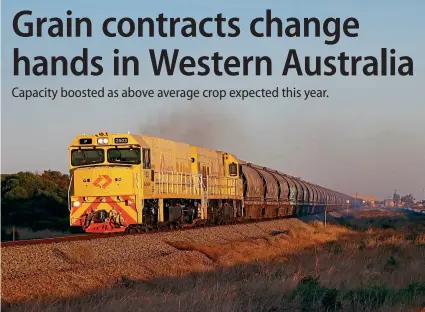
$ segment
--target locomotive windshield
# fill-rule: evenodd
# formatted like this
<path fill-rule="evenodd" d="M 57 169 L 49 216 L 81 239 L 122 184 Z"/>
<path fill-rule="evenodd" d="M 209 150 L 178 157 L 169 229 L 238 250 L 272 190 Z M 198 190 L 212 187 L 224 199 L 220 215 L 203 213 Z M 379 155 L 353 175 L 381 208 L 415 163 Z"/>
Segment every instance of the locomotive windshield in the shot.
<path fill-rule="evenodd" d="M 136 164 L 140 164 L 141 162 L 141 156 L 140 149 L 138 148 L 116 148 L 112 149 L 108 149 L 107 154 L 108 162 L 111 163 L 117 163 Z"/>
<path fill-rule="evenodd" d="M 75 149 L 77 150 L 72 150 L 71 155 L 71 162 L 72 166 L 77 166 L 102 163 L 104 162 L 104 150 L 102 149 Z"/>

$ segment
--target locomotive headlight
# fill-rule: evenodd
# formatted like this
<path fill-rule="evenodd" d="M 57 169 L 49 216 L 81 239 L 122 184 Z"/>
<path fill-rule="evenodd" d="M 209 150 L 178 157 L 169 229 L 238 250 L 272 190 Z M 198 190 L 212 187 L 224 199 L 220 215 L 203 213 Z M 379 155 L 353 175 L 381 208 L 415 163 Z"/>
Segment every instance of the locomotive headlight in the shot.
<path fill-rule="evenodd" d="M 82 204 L 78 201 L 74 201 L 73 203 L 73 207 L 78 207 Z"/>
<path fill-rule="evenodd" d="M 98 138 L 97 141 L 98 144 L 107 144 L 109 140 L 107 139 L 109 138 Z"/>

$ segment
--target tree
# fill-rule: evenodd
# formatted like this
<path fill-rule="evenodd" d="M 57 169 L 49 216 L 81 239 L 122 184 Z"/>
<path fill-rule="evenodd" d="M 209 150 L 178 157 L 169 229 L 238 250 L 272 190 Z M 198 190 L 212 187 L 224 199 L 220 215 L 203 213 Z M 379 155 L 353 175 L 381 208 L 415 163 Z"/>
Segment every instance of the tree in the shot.
<path fill-rule="evenodd" d="M 394 192 L 393 196 L 393 200 L 394 204 L 398 204 L 400 201 L 400 195 L 395 192 Z"/>
<path fill-rule="evenodd" d="M 67 206 L 67 189 L 69 181 L 68 176 L 59 172 L 58 171 L 44 171 L 41 175 L 28 172 L 20 172 L 16 174 L 3 174 L 1 177 L 1 190 L 2 194 L 1 203 L 2 207 L 1 211 L 2 221 L 2 225 L 11 225 L 29 227 L 35 230 L 47 229 L 56 230 L 63 230 L 68 227 L 69 213 Z"/>
<path fill-rule="evenodd" d="M 67 189 L 67 188 L 69 184 L 69 177 L 67 174 L 63 174 L 57 171 L 53 171 L 49 170 L 48 171 L 44 171 L 41 175 L 42 178 L 49 181 L 53 182 L 58 185 L 60 189 Z"/>
<path fill-rule="evenodd" d="M 406 195 L 402 197 L 401 198 L 401 202 L 402 202 L 409 205 L 413 205 L 415 202 L 415 198 L 411 195 L 413 194 L 410 194 Z"/>

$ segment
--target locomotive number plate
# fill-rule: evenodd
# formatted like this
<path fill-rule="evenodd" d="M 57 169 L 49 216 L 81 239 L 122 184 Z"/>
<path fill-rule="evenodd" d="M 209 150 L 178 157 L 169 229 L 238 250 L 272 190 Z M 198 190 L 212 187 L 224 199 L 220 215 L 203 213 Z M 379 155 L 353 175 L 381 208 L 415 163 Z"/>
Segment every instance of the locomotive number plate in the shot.
<path fill-rule="evenodd" d="M 128 143 L 128 138 L 115 138 L 114 142 L 118 144 L 127 143 Z"/>

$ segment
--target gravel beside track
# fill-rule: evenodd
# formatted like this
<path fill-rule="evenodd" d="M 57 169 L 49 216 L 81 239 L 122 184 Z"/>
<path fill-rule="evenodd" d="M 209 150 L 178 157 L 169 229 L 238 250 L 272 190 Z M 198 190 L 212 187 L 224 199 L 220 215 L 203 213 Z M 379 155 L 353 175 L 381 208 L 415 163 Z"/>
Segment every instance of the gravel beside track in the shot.
<path fill-rule="evenodd" d="M 2 299 L 8 302 L 40 298 L 55 298 L 76 295 L 97 289 L 122 283 L 123 279 L 136 279 L 141 280 L 161 276 L 180 275 L 179 264 L 191 265 L 196 272 L 212 265 L 213 261 L 204 254 L 196 251 L 181 251 L 171 246 L 166 242 L 188 242 L 209 245 L 214 245 L 243 240 L 260 238 L 269 236 L 272 231 L 289 230 L 295 228 L 307 231 L 314 231 L 307 224 L 297 219 L 283 219 L 264 222 L 232 225 L 208 228 L 202 228 L 185 231 L 177 231 L 139 235 L 108 237 L 85 241 L 70 241 L 47 244 L 17 246 L 2 248 Z"/>

